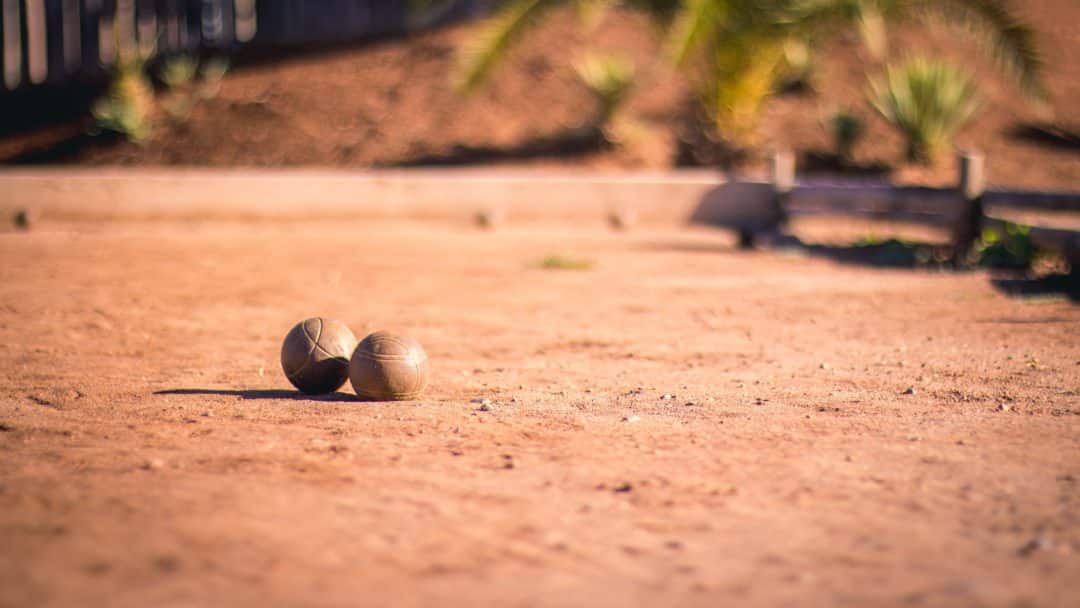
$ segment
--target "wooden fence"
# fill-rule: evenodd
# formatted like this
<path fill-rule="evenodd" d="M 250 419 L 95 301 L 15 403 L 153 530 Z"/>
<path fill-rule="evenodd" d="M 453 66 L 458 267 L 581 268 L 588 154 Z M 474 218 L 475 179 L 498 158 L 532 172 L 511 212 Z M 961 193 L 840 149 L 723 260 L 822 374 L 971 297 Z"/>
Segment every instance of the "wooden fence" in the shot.
<path fill-rule="evenodd" d="M 958 183 L 954 188 L 900 187 L 884 184 L 818 183 L 796 181 L 793 155 L 782 152 L 774 157 L 772 182 L 733 182 L 721 185 L 706 194 L 692 216 L 691 221 L 730 228 L 739 232 L 741 246 L 751 247 L 758 236 L 779 231 L 788 218 L 801 216 L 840 215 L 909 222 L 944 228 L 950 233 L 956 254 L 967 253 L 985 228 L 1002 229 L 1009 221 L 995 214 L 1004 211 L 1061 211 L 1080 212 L 1080 192 L 1052 192 L 987 189 L 984 155 L 977 153 L 965 153 L 960 156 Z M 1034 245 L 1060 253 L 1075 268 L 1080 268 L 1080 231 L 1037 225 L 1026 225 Z"/>
<path fill-rule="evenodd" d="M 291 0 L 0 0 L 0 43 L 3 75 L 0 92 L 42 85 L 57 85 L 85 79 L 100 79 L 104 69 L 116 59 L 118 45 L 138 50 L 146 59 L 160 53 L 213 51 L 224 52 L 250 46 L 257 47 L 329 43 L 399 34 L 488 12 L 494 0 Z"/>

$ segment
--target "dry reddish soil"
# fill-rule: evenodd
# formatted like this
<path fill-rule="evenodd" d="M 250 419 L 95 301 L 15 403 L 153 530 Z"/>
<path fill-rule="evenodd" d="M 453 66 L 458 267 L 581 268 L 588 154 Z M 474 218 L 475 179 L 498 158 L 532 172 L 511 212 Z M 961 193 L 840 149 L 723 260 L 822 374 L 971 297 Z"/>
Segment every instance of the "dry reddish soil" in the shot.
<path fill-rule="evenodd" d="M 499 162 L 615 168 L 666 167 L 682 163 L 729 164 L 680 142 L 701 139 L 685 82 L 658 61 L 659 45 L 654 29 L 638 14 L 617 10 L 591 31 L 582 28 L 572 9 L 557 12 L 510 53 L 484 90 L 466 99 L 453 90 L 449 79 L 456 49 L 476 31 L 476 24 L 460 25 L 406 39 L 308 54 L 262 63 L 242 63 L 225 79 L 218 95 L 197 105 L 189 118 L 175 124 L 163 119 L 156 139 L 147 145 L 86 141 L 81 120 L 0 138 L 0 160 L 11 162 L 61 162 L 133 165 L 283 166 L 307 165 L 360 167 L 449 163 Z M 982 148 L 988 155 L 991 182 L 1005 186 L 1080 189 L 1080 127 L 1076 115 L 1076 99 L 1080 98 L 1080 4 L 1072 0 L 1032 0 L 1017 4 L 1018 13 L 1035 27 L 1046 65 L 1045 80 L 1053 101 L 1044 108 L 1029 105 L 974 50 L 973 40 L 950 30 L 918 24 L 894 30 L 892 56 L 941 55 L 974 70 L 985 102 L 981 116 L 958 138 L 960 146 Z M 929 169 L 903 163 L 901 139 L 865 104 L 866 72 L 878 69 L 849 32 L 820 47 L 811 90 L 779 96 L 768 107 L 762 122 L 760 147 L 736 168 L 747 171 L 763 171 L 769 149 L 788 146 L 799 151 L 805 172 L 834 172 L 840 170 L 827 157 L 832 145 L 822 122 L 838 107 L 850 106 L 867 121 L 868 132 L 856 150 L 856 166 L 843 170 L 858 174 L 884 172 L 897 182 L 950 183 L 956 174 L 949 158 Z M 596 105 L 571 66 L 588 51 L 614 52 L 634 58 L 641 73 L 638 88 L 612 127 L 618 144 L 607 149 L 577 145 L 561 136 L 589 121 Z M 1051 134 L 1031 130 L 1031 126 L 1049 127 Z"/>
<path fill-rule="evenodd" d="M 2 606 L 840 605 L 849 606 L 1077 606 L 1080 587 L 1080 311 L 1066 300 L 1013 300 L 994 290 L 985 274 L 890 271 L 769 252 L 735 253 L 728 236 L 693 230 L 644 229 L 620 235 L 598 226 L 517 225 L 486 233 L 452 223 L 188 223 L 45 225 L 33 232 L 0 234 L 0 600 Z M 347 392 L 311 399 L 291 390 L 277 363 L 280 340 L 294 323 L 310 314 L 340 318 L 359 334 L 395 327 L 421 339 L 433 361 L 433 381 L 424 399 L 402 403 L 359 403 Z M 553 253 L 591 261 L 585 270 L 544 270 L 539 261 Z"/>

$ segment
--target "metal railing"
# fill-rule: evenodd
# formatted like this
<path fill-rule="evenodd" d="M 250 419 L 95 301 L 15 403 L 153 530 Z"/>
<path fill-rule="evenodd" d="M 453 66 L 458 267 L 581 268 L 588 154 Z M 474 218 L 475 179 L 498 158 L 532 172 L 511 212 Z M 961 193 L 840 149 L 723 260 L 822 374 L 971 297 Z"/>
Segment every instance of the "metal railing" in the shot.
<path fill-rule="evenodd" d="M 215 51 L 224 52 L 247 46 L 273 46 L 330 43 L 399 34 L 481 14 L 489 10 L 496 0 L 171 0 L 0 0 L 1 92 L 49 84 L 64 84 L 82 79 L 98 79 L 117 57 L 118 48 L 136 49 L 145 59 L 163 53 Z"/>

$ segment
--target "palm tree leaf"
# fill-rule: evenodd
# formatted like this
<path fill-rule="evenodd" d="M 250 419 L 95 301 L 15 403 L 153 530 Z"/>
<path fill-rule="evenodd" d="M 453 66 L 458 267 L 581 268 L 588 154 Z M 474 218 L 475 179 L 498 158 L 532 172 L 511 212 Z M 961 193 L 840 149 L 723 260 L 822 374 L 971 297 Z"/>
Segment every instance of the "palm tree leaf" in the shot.
<path fill-rule="evenodd" d="M 885 15 L 876 2 L 864 0 L 858 3 L 858 11 L 856 19 L 861 39 L 873 58 L 880 61 L 887 55 L 888 35 Z"/>
<path fill-rule="evenodd" d="M 560 3 L 559 0 L 513 0 L 485 24 L 479 33 L 473 36 L 461 50 L 454 80 L 457 87 L 461 90 L 467 92 L 475 90 L 484 80 L 495 66 L 503 59 L 510 46 L 519 39 L 528 28 L 537 22 L 538 18 L 547 10 Z"/>
<path fill-rule="evenodd" d="M 670 34 L 667 40 L 667 54 L 676 65 L 683 65 L 694 51 L 710 45 L 716 33 L 717 24 L 723 21 L 724 15 L 727 11 L 727 2 L 723 0 L 686 0 L 675 15 Z"/>
<path fill-rule="evenodd" d="M 1043 62 L 1038 50 L 1033 29 L 1014 14 L 1005 0 L 936 0 L 923 3 L 928 9 L 941 15 L 949 21 L 962 25 L 988 46 L 993 57 L 1016 82 L 1023 92 L 1038 100 L 1045 100 L 1048 95 L 1042 80 Z"/>
<path fill-rule="evenodd" d="M 619 4 L 619 0 L 576 0 L 577 12 L 582 23 L 588 31 L 598 26 L 601 21 L 608 10 Z"/>
<path fill-rule="evenodd" d="M 647 15 L 659 26 L 666 29 L 675 15 L 682 7 L 684 0 L 623 0 L 621 3 L 642 12 Z"/>

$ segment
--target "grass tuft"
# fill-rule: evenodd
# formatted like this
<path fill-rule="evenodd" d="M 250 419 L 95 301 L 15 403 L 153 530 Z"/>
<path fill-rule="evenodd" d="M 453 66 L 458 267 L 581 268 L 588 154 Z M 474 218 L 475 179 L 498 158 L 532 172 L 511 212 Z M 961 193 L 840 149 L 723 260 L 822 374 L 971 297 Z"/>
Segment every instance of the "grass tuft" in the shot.
<path fill-rule="evenodd" d="M 545 257 L 541 264 L 541 268 L 552 270 L 586 270 L 592 268 L 593 262 L 589 260 L 578 258 L 573 258 L 555 255 Z"/>
<path fill-rule="evenodd" d="M 974 80 L 964 71 L 942 60 L 915 58 L 898 65 L 887 65 L 884 76 L 871 80 L 870 99 L 872 106 L 906 139 L 908 160 L 931 165 L 952 145 L 954 137 L 975 115 L 979 107 Z"/>

